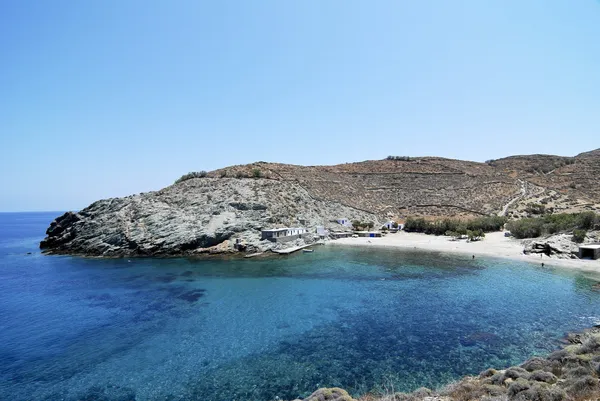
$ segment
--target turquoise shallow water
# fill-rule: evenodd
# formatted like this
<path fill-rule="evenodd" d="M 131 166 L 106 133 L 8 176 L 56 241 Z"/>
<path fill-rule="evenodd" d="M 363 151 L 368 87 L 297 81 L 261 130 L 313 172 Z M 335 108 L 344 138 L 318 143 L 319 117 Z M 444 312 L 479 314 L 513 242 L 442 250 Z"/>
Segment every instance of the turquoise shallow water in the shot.
<path fill-rule="evenodd" d="M 512 261 L 379 249 L 318 248 L 314 253 L 267 260 L 103 260 L 40 255 L 36 247 L 47 225 L 58 213 L 0 214 L 0 400 L 198 400 L 209 401 L 290 399 L 308 394 L 319 386 L 341 386 L 356 394 L 384 386 L 407 391 L 421 386 L 438 387 L 463 375 L 477 373 L 488 366 L 503 367 L 555 349 L 565 333 L 600 322 L 600 292 L 591 289 L 598 278 L 583 273 L 544 269 Z"/>

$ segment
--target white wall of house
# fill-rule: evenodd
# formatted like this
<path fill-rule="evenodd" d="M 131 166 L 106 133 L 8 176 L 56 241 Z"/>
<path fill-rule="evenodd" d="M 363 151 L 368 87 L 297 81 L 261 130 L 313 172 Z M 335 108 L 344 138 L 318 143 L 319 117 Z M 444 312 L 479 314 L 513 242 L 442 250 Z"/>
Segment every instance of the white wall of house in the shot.
<path fill-rule="evenodd" d="M 345 225 L 343 226 L 351 227 L 352 225 L 351 221 L 349 219 L 345 218 L 341 218 L 336 220 L 338 224 Z"/>

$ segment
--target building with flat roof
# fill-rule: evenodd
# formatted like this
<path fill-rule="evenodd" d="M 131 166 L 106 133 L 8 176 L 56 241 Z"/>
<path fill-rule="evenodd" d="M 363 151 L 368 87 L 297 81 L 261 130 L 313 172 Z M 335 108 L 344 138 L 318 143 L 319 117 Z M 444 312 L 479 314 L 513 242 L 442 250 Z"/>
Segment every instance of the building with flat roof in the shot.
<path fill-rule="evenodd" d="M 579 255 L 578 255 L 580 259 L 593 259 L 595 260 L 600 258 L 600 243 L 596 243 L 594 244 L 590 244 L 580 245 L 579 248 Z"/>
<path fill-rule="evenodd" d="M 261 240 L 268 240 L 274 242 L 287 242 L 299 238 L 306 233 L 306 228 L 297 227 L 293 228 L 286 227 L 282 228 L 267 229 L 261 230 Z"/>

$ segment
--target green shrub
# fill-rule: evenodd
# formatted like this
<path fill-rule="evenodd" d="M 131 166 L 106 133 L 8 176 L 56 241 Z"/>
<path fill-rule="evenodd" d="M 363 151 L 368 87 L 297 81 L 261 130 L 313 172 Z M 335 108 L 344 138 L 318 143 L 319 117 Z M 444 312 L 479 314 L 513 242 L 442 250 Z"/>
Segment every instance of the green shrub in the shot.
<path fill-rule="evenodd" d="M 514 237 L 519 239 L 526 238 L 531 238 L 538 237 L 543 234 L 542 226 L 543 228 L 543 223 L 542 219 L 522 219 L 520 220 L 512 221 L 507 224 L 507 227 L 513 235 Z"/>
<path fill-rule="evenodd" d="M 255 167 L 252 171 L 252 176 L 255 178 L 260 178 L 262 177 L 262 173 L 260 169 L 256 168 Z"/>
<path fill-rule="evenodd" d="M 535 381 L 548 383 L 552 384 L 556 383 L 558 379 L 557 378 L 553 373 L 544 371 L 542 370 L 538 370 L 534 372 L 531 375 L 530 379 Z"/>
<path fill-rule="evenodd" d="M 567 378 L 576 379 L 589 376 L 592 372 L 592 371 L 591 367 L 578 366 L 572 368 L 565 371 L 563 375 L 563 378 Z"/>
<path fill-rule="evenodd" d="M 521 367 L 531 372 L 539 370 L 544 370 L 548 369 L 551 365 L 551 362 L 544 358 L 538 357 L 533 357 L 522 364 Z"/>
<path fill-rule="evenodd" d="M 586 230 L 579 229 L 575 229 L 573 232 L 573 236 L 572 239 L 574 242 L 581 243 L 584 241 L 587 233 Z"/>
<path fill-rule="evenodd" d="M 202 178 L 207 176 L 207 172 L 205 171 L 202 171 L 198 172 L 191 172 L 184 175 L 175 181 L 175 184 L 177 184 L 184 181 L 195 178 Z"/>
<path fill-rule="evenodd" d="M 474 230 L 467 230 L 467 234 L 468 238 L 470 241 L 474 241 L 479 240 L 485 237 L 485 233 L 481 229 L 478 229 Z"/>
<path fill-rule="evenodd" d="M 479 375 L 480 378 L 486 378 L 491 377 L 498 372 L 497 370 L 492 368 L 489 368 L 484 371 L 482 371 Z"/>
<path fill-rule="evenodd" d="M 554 234 L 558 232 L 559 230 L 558 226 L 554 223 L 547 223 L 542 225 L 542 232 L 549 234 Z"/>
<path fill-rule="evenodd" d="M 409 217 L 406 221 L 404 226 L 404 230 L 408 232 L 424 232 L 427 223 L 426 222 L 423 218 L 413 218 Z"/>
<path fill-rule="evenodd" d="M 546 210 L 545 206 L 541 204 L 537 204 L 531 203 L 526 206 L 525 211 L 529 214 L 541 215 L 545 214 Z"/>
<path fill-rule="evenodd" d="M 587 376 L 576 380 L 568 380 L 562 385 L 565 385 L 568 394 L 572 397 L 576 399 L 585 399 L 591 396 L 596 393 L 599 389 L 598 384 L 598 379 L 591 376 Z"/>
<path fill-rule="evenodd" d="M 529 388 L 514 395 L 511 399 L 513 401 L 564 401 L 569 399 L 567 393 L 562 389 L 555 386 L 549 386 L 541 384 L 535 384 Z"/>
<path fill-rule="evenodd" d="M 593 229 L 596 223 L 596 222 L 600 222 L 599 217 L 593 212 L 584 212 L 579 214 L 577 218 L 578 222 L 577 226 L 581 229 L 588 230 Z"/>
<path fill-rule="evenodd" d="M 590 335 L 582 341 L 581 347 L 577 353 L 582 354 L 595 353 L 600 352 L 600 340 L 598 337 Z"/>
<path fill-rule="evenodd" d="M 408 232 L 420 232 L 428 234 L 441 235 L 448 235 L 447 232 L 457 234 L 454 236 L 467 235 L 469 231 L 481 234 L 479 237 L 484 237 L 483 233 L 487 232 L 498 231 L 502 228 L 506 221 L 505 217 L 495 216 L 483 217 L 463 221 L 459 219 L 446 218 L 441 220 L 431 221 L 427 221 L 422 217 L 415 218 L 409 217 L 405 222 L 404 230 Z"/>
<path fill-rule="evenodd" d="M 532 238 L 564 231 L 581 230 L 587 230 L 594 227 L 600 223 L 600 216 L 592 212 L 584 212 L 569 214 L 565 213 L 546 215 L 542 217 L 532 218 L 526 218 L 512 221 L 507 224 L 507 228 L 517 239 L 528 238 Z"/>
<path fill-rule="evenodd" d="M 511 383 L 508 389 L 508 392 L 509 398 L 515 397 L 520 392 L 528 390 L 531 386 L 528 383 L 524 382 L 517 381 L 512 383 Z"/>
<path fill-rule="evenodd" d="M 365 228 L 370 230 L 371 229 L 374 227 L 374 223 L 372 222 L 362 222 L 358 220 L 353 220 L 352 223 L 353 229 L 356 230 L 365 229 Z"/>
<path fill-rule="evenodd" d="M 529 379 L 530 375 L 530 373 L 526 370 L 520 367 L 511 367 L 505 371 L 504 376 L 511 379 L 515 380 L 519 378 Z"/>

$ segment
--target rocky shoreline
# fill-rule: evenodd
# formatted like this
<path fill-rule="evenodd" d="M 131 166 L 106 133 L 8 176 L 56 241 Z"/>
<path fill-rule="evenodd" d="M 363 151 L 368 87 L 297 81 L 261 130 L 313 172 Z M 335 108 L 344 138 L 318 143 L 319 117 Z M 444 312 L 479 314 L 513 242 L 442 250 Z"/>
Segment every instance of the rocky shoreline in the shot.
<path fill-rule="evenodd" d="M 534 357 L 519 365 L 500 370 L 488 369 L 475 376 L 468 376 L 437 391 L 421 388 L 411 393 L 367 394 L 355 400 L 345 390 L 337 388 L 322 388 L 302 400 L 298 399 L 293 401 L 470 401 L 569 401 L 600 400 L 600 324 L 580 333 L 568 334 L 564 347 L 545 357 Z"/>
<path fill-rule="evenodd" d="M 46 232 L 46 237 L 39 245 L 46 254 L 62 254 L 103 257 L 180 257 L 216 254 L 234 254 L 241 250 L 249 254 L 287 247 L 299 246 L 313 243 L 320 239 L 316 234 L 316 226 L 331 227 L 336 219 L 341 217 L 378 223 L 376 215 L 338 203 L 313 198 L 303 187 L 293 182 L 248 178 L 240 179 L 203 177 L 186 180 L 158 191 L 125 197 L 101 200 L 78 212 L 68 212 L 54 220 Z M 307 228 L 308 235 L 286 244 L 276 243 L 261 239 L 261 228 L 301 226 Z"/>

